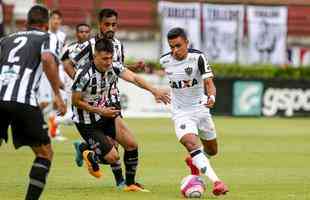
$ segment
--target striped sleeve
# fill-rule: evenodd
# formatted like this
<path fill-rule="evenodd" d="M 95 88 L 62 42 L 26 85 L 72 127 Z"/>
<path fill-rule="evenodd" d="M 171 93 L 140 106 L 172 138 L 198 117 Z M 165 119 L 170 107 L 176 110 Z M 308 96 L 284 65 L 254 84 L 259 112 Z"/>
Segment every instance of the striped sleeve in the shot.
<path fill-rule="evenodd" d="M 70 58 L 73 63 L 76 64 L 77 64 L 86 57 L 87 57 L 91 58 L 91 59 L 88 60 L 92 60 L 91 56 L 92 58 L 92 47 L 90 41 L 89 44 L 79 53 L 72 58 Z"/>
<path fill-rule="evenodd" d="M 49 52 L 52 53 L 57 60 L 58 62 L 59 54 L 57 52 L 58 45 L 58 41 L 55 35 L 53 34 L 46 34 L 46 37 L 41 47 L 41 53 L 45 52 Z"/>
<path fill-rule="evenodd" d="M 117 76 L 121 76 L 120 75 L 125 69 L 124 65 L 120 62 L 113 62 L 112 67 L 113 70 Z"/>
<path fill-rule="evenodd" d="M 89 69 L 87 66 L 85 69 L 78 70 L 77 74 L 73 83 L 71 90 L 75 92 L 80 92 L 85 91 L 90 82 L 90 78 Z"/>
<path fill-rule="evenodd" d="M 198 66 L 201 76 L 202 74 L 202 79 L 206 79 L 214 76 L 210 65 L 208 64 L 207 60 L 203 54 L 200 54 L 198 60 Z"/>

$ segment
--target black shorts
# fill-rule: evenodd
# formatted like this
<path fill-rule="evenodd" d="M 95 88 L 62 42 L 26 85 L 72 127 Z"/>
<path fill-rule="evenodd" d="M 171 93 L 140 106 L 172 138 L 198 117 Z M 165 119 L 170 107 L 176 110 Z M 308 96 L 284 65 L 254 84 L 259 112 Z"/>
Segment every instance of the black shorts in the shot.
<path fill-rule="evenodd" d="M 43 145 L 50 144 L 50 139 L 48 135 L 48 130 L 47 126 L 44 121 L 42 113 L 39 107 L 34 107 L 29 105 L 11 101 L 0 101 L 0 137 L 6 141 L 8 140 L 8 127 L 11 126 L 12 133 L 13 139 L 13 143 L 16 149 L 24 145 L 29 146 L 39 146 Z"/>
<path fill-rule="evenodd" d="M 100 119 L 97 123 L 91 124 L 86 124 L 76 123 L 76 126 L 81 136 L 86 142 L 88 145 L 89 149 L 93 150 L 99 157 L 103 157 L 108 153 L 110 152 L 113 147 L 113 143 L 110 138 L 116 139 L 115 138 L 115 124 L 114 119 Z"/>

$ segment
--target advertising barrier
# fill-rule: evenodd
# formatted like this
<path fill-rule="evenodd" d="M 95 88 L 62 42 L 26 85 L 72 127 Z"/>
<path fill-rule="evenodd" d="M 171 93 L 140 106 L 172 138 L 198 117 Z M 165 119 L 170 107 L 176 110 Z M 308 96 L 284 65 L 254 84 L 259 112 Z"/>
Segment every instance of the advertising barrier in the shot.
<path fill-rule="evenodd" d="M 287 117 L 298 116 L 310 116 L 310 81 L 296 80 L 253 80 L 231 79 L 225 79 L 217 78 L 214 80 L 217 90 L 217 94 L 215 107 L 210 111 L 216 115 L 249 116 L 283 116 Z M 161 103 L 157 103 L 151 93 L 148 92 L 122 80 L 120 80 L 119 85 L 123 110 L 123 115 L 126 117 L 170 117 L 170 106 Z M 156 75 L 140 75 L 153 85 L 164 89 L 169 90 L 168 80 L 164 77 L 160 77 Z"/>

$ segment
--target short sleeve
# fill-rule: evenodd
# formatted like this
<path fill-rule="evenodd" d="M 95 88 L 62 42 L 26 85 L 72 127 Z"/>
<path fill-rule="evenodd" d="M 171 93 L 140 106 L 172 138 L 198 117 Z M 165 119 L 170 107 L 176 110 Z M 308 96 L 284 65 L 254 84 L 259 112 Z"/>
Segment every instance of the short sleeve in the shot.
<path fill-rule="evenodd" d="M 202 74 L 202 79 L 206 79 L 214 76 L 210 65 L 208 64 L 207 60 L 203 54 L 200 54 L 198 60 L 198 66 L 201 76 Z"/>
<path fill-rule="evenodd" d="M 41 53 L 48 52 L 53 54 L 58 61 L 59 55 L 58 50 L 57 50 L 59 43 L 58 45 L 58 41 L 55 35 L 53 34 L 47 34 L 47 36 L 43 43 L 42 44 L 41 49 Z"/>
<path fill-rule="evenodd" d="M 77 74 L 74 80 L 71 90 L 75 92 L 80 92 L 85 91 L 90 81 L 90 77 L 88 71 L 89 70 L 79 70 L 78 69 Z"/>
<path fill-rule="evenodd" d="M 125 69 L 124 65 L 120 62 L 113 62 L 112 66 L 113 70 L 117 76 L 121 76 L 120 75 Z"/>

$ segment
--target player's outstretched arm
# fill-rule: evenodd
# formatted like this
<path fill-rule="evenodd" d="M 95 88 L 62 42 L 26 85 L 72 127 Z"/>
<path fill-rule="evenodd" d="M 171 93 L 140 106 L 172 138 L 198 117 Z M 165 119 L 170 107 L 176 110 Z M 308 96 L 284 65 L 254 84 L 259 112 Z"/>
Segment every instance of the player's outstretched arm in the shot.
<path fill-rule="evenodd" d="M 62 85 L 60 80 L 58 71 L 58 67 L 55 60 L 54 55 L 48 52 L 43 52 L 41 56 L 42 66 L 43 64 L 43 70 L 45 73 L 49 81 L 55 95 L 54 100 L 55 103 L 57 108 L 61 115 L 64 115 L 66 112 L 66 108 L 67 108 L 60 94 L 60 90 L 59 92 L 61 85 Z"/>
<path fill-rule="evenodd" d="M 138 75 L 127 69 L 124 69 L 124 70 L 120 75 L 121 78 L 136 85 L 141 88 L 147 90 L 153 94 L 156 100 L 162 102 L 166 104 L 170 103 L 170 97 L 169 93 L 160 89 L 154 87 L 149 83 L 143 79 L 143 78 Z"/>

